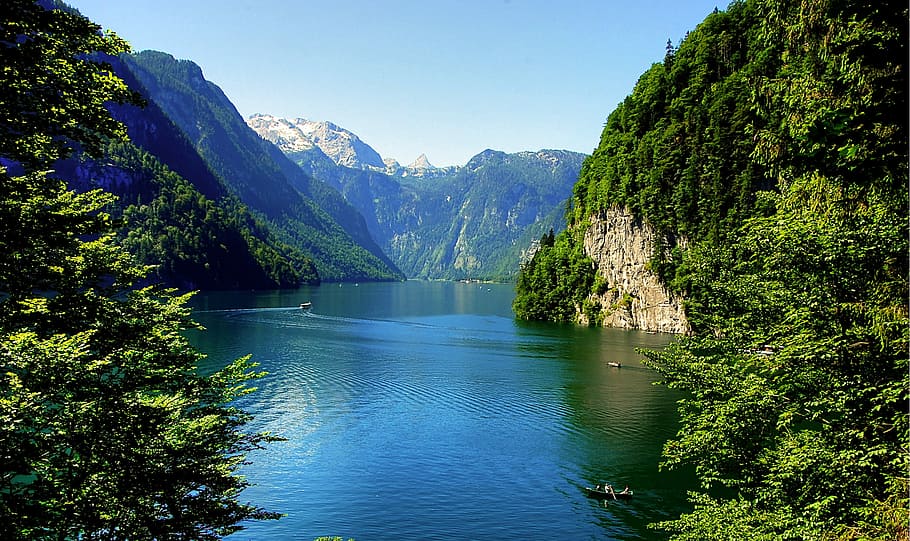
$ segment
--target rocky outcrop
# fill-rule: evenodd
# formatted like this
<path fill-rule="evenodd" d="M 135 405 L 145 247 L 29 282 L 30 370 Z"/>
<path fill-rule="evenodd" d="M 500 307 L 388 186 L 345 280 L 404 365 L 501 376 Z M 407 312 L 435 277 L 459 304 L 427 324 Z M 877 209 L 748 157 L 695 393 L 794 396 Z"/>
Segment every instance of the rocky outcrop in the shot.
<path fill-rule="evenodd" d="M 593 259 L 597 267 L 597 277 L 594 290 L 587 300 L 590 305 L 601 306 L 597 318 L 602 317 L 602 321 L 593 321 L 585 314 L 579 314 L 579 321 L 583 324 L 601 324 L 605 326 L 671 333 L 687 333 L 690 329 L 683 310 L 682 299 L 670 293 L 657 276 L 647 268 L 657 242 L 664 241 L 655 229 L 623 208 L 613 208 L 600 215 L 592 216 L 584 237 L 584 249 L 586 254 Z"/>

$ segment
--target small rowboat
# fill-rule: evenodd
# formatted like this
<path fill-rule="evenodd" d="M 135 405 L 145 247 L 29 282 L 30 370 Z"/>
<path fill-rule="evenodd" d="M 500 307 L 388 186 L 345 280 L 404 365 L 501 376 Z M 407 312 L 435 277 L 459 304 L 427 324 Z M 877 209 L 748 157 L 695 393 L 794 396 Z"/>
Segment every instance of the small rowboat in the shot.
<path fill-rule="evenodd" d="M 631 499 L 633 496 L 633 491 L 623 491 L 601 490 L 589 487 L 585 487 L 587 497 L 602 500 L 627 499 Z"/>

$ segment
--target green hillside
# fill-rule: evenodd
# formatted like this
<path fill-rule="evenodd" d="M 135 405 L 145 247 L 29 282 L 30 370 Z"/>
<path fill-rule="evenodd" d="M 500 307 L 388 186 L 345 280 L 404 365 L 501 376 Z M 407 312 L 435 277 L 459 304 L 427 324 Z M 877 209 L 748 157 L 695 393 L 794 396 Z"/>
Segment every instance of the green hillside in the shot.
<path fill-rule="evenodd" d="M 673 290 L 684 295 L 694 336 L 680 338 L 664 352 L 647 352 L 647 361 L 669 385 L 688 391 L 680 406 L 682 429 L 664 448 L 664 466 L 694 466 L 702 485 L 691 513 L 659 525 L 676 540 L 781 539 L 907 539 L 908 524 L 908 271 L 907 4 L 902 2 L 845 2 L 746 0 L 711 15 L 641 77 L 630 96 L 609 117 L 597 149 L 587 161 L 574 191 L 567 232 L 545 243 L 520 276 L 515 307 L 520 318 L 571 321 L 589 293 L 600 286 L 578 242 L 591 216 L 613 207 L 626 207 L 662 231 L 665 245 L 656 247 L 651 266 Z"/>
<path fill-rule="evenodd" d="M 476 279 L 515 280 L 523 253 L 535 238 L 551 229 L 564 229 L 563 211 L 585 156 L 579 153 L 557 150 L 510 153 L 485 150 L 454 172 L 429 178 L 393 176 L 377 172 L 338 166 L 319 151 L 290 152 L 289 156 L 314 177 L 336 187 L 365 218 L 372 235 L 397 266 L 409 277 L 437 279 Z"/>
<path fill-rule="evenodd" d="M 145 51 L 121 57 L 130 73 L 138 82 L 143 96 L 158 105 L 193 145 L 208 166 L 230 191 L 271 227 L 275 236 L 284 243 L 298 248 L 315 263 L 321 280 L 337 281 L 397 280 L 404 277 L 372 239 L 362 217 L 338 192 L 307 176 L 275 147 L 259 138 L 245 123 L 229 100 L 217 86 L 205 80 L 199 67 L 190 61 L 178 60 L 165 53 Z"/>
<path fill-rule="evenodd" d="M 226 195 L 216 199 L 208 198 L 188 181 L 165 166 L 155 157 L 131 143 L 111 142 L 105 145 L 103 162 L 86 157 L 57 164 L 57 170 L 71 178 L 69 185 L 82 191 L 101 187 L 118 196 L 118 202 L 109 209 L 121 225 L 119 232 L 121 244 L 141 262 L 151 267 L 149 280 L 177 286 L 183 289 L 268 289 L 297 287 L 303 283 L 318 284 L 319 277 L 313 264 L 302 252 L 278 241 L 262 221 L 254 217 L 236 197 Z"/>

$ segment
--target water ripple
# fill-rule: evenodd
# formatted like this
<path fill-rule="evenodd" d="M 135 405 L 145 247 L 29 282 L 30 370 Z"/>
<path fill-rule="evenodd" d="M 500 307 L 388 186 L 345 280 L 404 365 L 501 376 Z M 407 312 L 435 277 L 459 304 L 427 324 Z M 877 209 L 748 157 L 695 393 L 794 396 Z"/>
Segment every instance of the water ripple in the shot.
<path fill-rule="evenodd" d="M 496 315 L 398 312 L 372 305 L 346 311 L 328 300 L 340 302 L 356 288 L 327 288 L 310 311 L 284 307 L 199 312 L 202 323 L 211 329 L 206 350 L 225 359 L 247 352 L 270 374 L 258 383 L 260 391 L 244 398 L 244 404 L 255 416 L 255 430 L 271 430 L 289 439 L 252 455 L 253 464 L 244 471 L 254 485 L 244 493 L 249 500 L 288 515 L 282 521 L 254 525 L 230 539 L 311 539 L 320 535 L 340 535 L 364 540 L 403 538 L 438 539 L 645 539 L 650 533 L 643 525 L 684 504 L 684 482 L 658 478 L 656 463 L 663 441 L 675 431 L 675 395 L 651 384 L 651 373 L 638 369 L 638 334 L 517 324 L 510 318 Z M 605 481 L 633 484 L 636 500 L 605 506 L 585 497 L 583 487 Z M 479 296 L 482 292 L 436 284 L 402 286 Z M 394 284 L 358 288 L 357 295 L 396 290 Z M 607 366 L 607 360 L 622 361 L 621 370 Z M 506 306 L 511 294 L 503 289 Z"/>

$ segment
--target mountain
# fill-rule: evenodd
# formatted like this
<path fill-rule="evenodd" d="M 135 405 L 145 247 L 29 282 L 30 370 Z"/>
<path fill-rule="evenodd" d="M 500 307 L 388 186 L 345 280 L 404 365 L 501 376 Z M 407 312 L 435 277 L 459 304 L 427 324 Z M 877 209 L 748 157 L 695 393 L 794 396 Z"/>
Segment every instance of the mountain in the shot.
<path fill-rule="evenodd" d="M 296 152 L 318 148 L 335 163 L 347 167 L 381 171 L 385 171 L 385 165 L 380 155 L 371 147 L 362 141 L 357 135 L 330 122 L 324 121 L 316 122 L 301 118 L 291 120 L 268 115 L 256 114 L 247 119 L 247 124 L 263 138 L 275 144 L 284 152 Z"/>
<path fill-rule="evenodd" d="M 414 231 L 400 231 L 389 240 L 389 254 L 405 272 L 416 276 L 458 278 L 515 278 L 523 254 L 532 240 L 552 229 L 558 231 L 564 228 L 562 215 L 585 156 L 579 153 L 557 150 L 511 153 L 487 150 L 474 157 L 454 174 L 428 182 L 409 182 L 410 186 L 420 197 L 420 206 L 417 215 L 420 226 Z"/>
<path fill-rule="evenodd" d="M 407 167 L 408 169 L 421 170 L 436 169 L 429 161 L 425 154 L 421 154 L 416 160 Z"/>
<path fill-rule="evenodd" d="M 124 224 L 119 232 L 121 243 L 141 262 L 152 267 L 149 280 L 187 289 L 220 290 L 293 288 L 305 283 L 318 284 L 319 277 L 313 262 L 300 251 L 282 242 L 234 196 L 226 195 L 213 199 L 207 197 L 194 185 L 162 163 L 158 158 L 132 143 L 108 143 L 103 161 L 80 156 L 57 163 L 55 169 L 65 174 L 72 187 L 80 191 L 101 188 L 118 196 L 118 205 L 109 211 Z M 116 117 L 124 118 L 122 110 Z M 131 138 L 136 130 L 130 129 Z"/>
<path fill-rule="evenodd" d="M 488 150 L 474 157 L 463 167 L 436 168 L 424 154 L 407 166 L 383 158 L 353 133 L 330 122 L 282 119 L 268 115 L 255 115 L 245 122 L 221 90 L 205 79 L 198 65 L 160 52 L 146 51 L 121 58 L 122 75 L 147 99 L 155 120 L 133 113 L 123 115 L 140 150 L 161 162 L 160 166 L 179 174 L 206 198 L 223 198 L 226 206 L 245 214 L 247 238 L 254 238 L 256 250 L 268 261 L 266 276 L 281 276 L 281 284 L 306 274 L 307 264 L 314 265 L 320 279 L 330 281 L 417 278 L 513 278 L 529 246 L 543 233 L 564 228 L 562 214 L 585 155 L 550 150 L 509 154 Z M 134 246 L 148 257 L 162 256 L 167 250 L 134 237 Z M 167 223 L 147 210 L 130 214 L 148 224 Z M 286 260 L 296 275 L 277 268 L 275 261 Z M 199 240 L 182 242 L 183 249 L 205 244 Z M 162 228 L 179 238 L 178 224 Z M 162 266 L 177 274 L 179 265 Z M 180 196 L 181 202 L 196 197 Z"/>
<path fill-rule="evenodd" d="M 266 289 L 296 287 L 303 283 L 319 283 L 319 276 L 312 261 L 298 249 L 282 242 L 270 229 L 266 222 L 252 213 L 213 172 L 177 126 L 172 123 L 153 100 L 144 107 L 109 105 L 112 116 L 126 126 L 130 143 L 107 143 L 103 159 L 93 159 L 81 154 L 57 163 L 54 169 L 66 175 L 72 188 L 83 191 L 100 187 L 118 196 L 118 204 L 109 210 L 123 225 L 120 231 L 121 241 L 138 260 L 152 267 L 149 280 L 188 289 Z M 119 58 L 109 58 L 109 62 L 130 87 L 137 90 L 142 87 Z"/>
<path fill-rule="evenodd" d="M 409 165 L 399 169 L 395 174 L 398 176 L 407 177 L 407 176 L 428 179 L 439 177 L 456 173 L 460 169 L 456 166 L 437 167 L 431 164 L 425 154 L 421 154 L 417 159 Z"/>
<path fill-rule="evenodd" d="M 297 247 L 313 260 L 322 279 L 332 281 L 394 280 L 404 277 L 372 238 L 363 218 L 337 191 L 307 175 L 273 145 L 265 141 L 249 128 L 229 100 L 218 87 L 204 78 L 201 69 L 195 64 L 157 51 L 146 51 L 123 57 L 123 63 L 141 87 L 144 97 L 157 105 L 187 138 L 215 175 L 253 212 L 262 217 L 278 238 L 287 245 Z"/>
<path fill-rule="evenodd" d="M 412 164 L 402 167 L 396 159 L 384 159 L 369 145 L 364 142 L 355 134 L 328 121 L 313 121 L 302 118 L 292 120 L 265 114 L 255 114 L 247 119 L 247 124 L 264 139 L 274 144 L 291 158 L 295 158 L 301 153 L 308 153 L 304 160 L 313 159 L 314 149 L 317 149 L 337 165 L 345 167 L 385 173 L 394 176 L 412 176 L 424 178 L 430 178 L 454 173 L 457 168 L 453 167 L 438 168 L 431 164 L 425 154 L 421 154 Z"/>
<path fill-rule="evenodd" d="M 393 160 L 385 160 L 386 172 L 339 165 L 305 135 L 298 123 L 266 115 L 256 115 L 247 121 L 261 136 L 275 143 L 309 175 L 335 188 L 363 215 L 371 234 L 398 267 L 409 277 L 460 279 L 474 278 L 511 279 L 517 274 L 521 259 L 533 242 L 551 229 L 558 231 L 564 227 L 563 215 L 572 184 L 576 181 L 585 155 L 568 151 L 546 150 L 508 154 L 491 150 L 483 151 L 461 167 L 435 168 L 423 154 L 405 168 Z"/>
<path fill-rule="evenodd" d="M 365 169 L 381 169 L 385 167 L 381 157 L 373 148 L 366 144 L 353 133 L 327 121 L 315 122 L 297 118 L 296 125 L 300 131 L 308 137 L 337 164 L 352 167 L 359 167 Z"/>
<path fill-rule="evenodd" d="M 255 114 L 245 122 L 264 139 L 273 143 L 286 153 L 306 151 L 319 147 L 294 121 L 269 115 Z"/>

